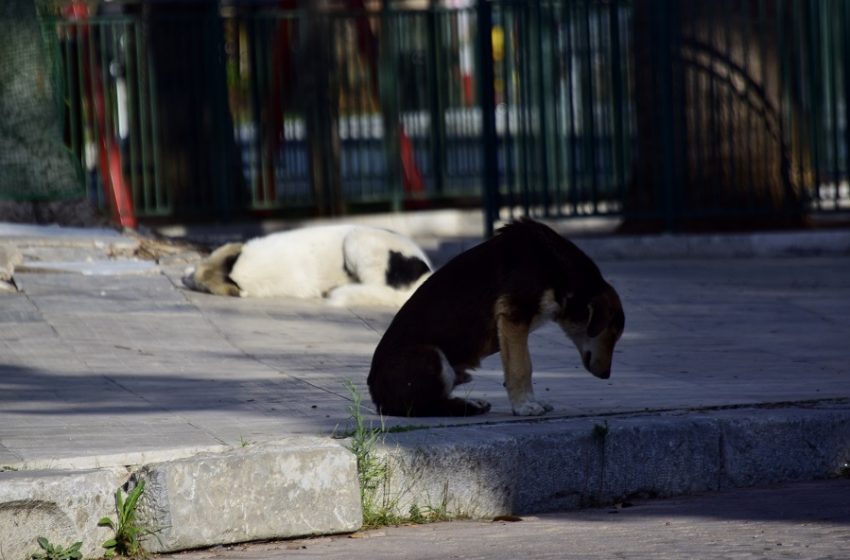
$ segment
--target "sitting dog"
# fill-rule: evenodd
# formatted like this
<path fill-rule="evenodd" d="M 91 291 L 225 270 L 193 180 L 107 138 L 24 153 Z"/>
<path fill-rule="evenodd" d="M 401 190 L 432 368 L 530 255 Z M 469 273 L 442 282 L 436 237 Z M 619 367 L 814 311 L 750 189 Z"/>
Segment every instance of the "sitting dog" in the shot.
<path fill-rule="evenodd" d="M 265 297 L 284 296 L 300 298 L 326 298 L 335 305 L 375 304 L 399 307 L 430 273 L 432 266 L 424 252 L 409 238 L 383 229 L 356 225 L 331 225 L 310 227 L 272 234 L 243 243 L 229 243 L 216 249 L 196 267 L 186 271 L 182 282 L 189 288 L 218 295 L 249 297 Z"/>
<path fill-rule="evenodd" d="M 485 413 L 491 408 L 488 402 L 450 396 L 454 387 L 472 379 L 467 370 L 478 367 L 482 358 L 499 351 L 501 355 L 506 389 L 515 415 L 540 415 L 552 409 L 536 399 L 532 387 L 532 367 L 528 346 L 528 334 L 547 320 L 554 320 L 578 348 L 584 367 L 598 378 L 609 378 L 614 347 L 623 332 L 625 317 L 618 294 L 604 279 L 595 263 L 573 244 L 546 226 L 528 219 L 506 225 L 491 239 L 457 256 L 425 281 L 397 313 L 375 350 L 368 379 L 370 394 L 380 414 L 401 416 L 465 416 Z"/>

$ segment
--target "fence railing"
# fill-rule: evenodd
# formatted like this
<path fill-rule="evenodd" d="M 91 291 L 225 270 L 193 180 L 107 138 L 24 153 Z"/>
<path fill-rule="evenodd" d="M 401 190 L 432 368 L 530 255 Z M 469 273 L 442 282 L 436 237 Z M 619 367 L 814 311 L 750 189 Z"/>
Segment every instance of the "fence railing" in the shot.
<path fill-rule="evenodd" d="M 302 11 L 231 8 L 222 10 L 171 11 L 151 16 L 100 16 L 48 22 L 62 66 L 66 115 L 66 140 L 86 170 L 91 194 L 106 205 L 110 168 L 118 167 L 139 216 L 227 217 L 238 213 L 274 211 L 334 213 L 359 205 L 399 209 L 427 204 L 478 203 L 481 191 L 481 117 L 475 85 L 475 14 L 473 9 L 374 12 L 366 10 L 310 14 Z"/>
<path fill-rule="evenodd" d="M 794 215 L 850 209 L 847 105 L 850 87 L 850 9 L 842 0 L 728 0 L 712 3 L 695 0 L 495 0 L 454 7 L 364 9 L 361 2 L 328 11 L 290 10 L 238 3 L 224 7 L 160 3 L 121 14 L 44 20 L 60 64 L 66 112 L 65 137 L 86 173 L 90 193 L 106 206 L 122 191 L 139 217 L 219 218 L 270 213 L 335 214 L 366 209 L 397 209 L 462 204 L 485 205 L 489 223 L 513 214 L 560 217 L 606 214 L 661 222 L 668 228 L 687 227 L 688 220 L 753 219 L 785 212 Z"/>

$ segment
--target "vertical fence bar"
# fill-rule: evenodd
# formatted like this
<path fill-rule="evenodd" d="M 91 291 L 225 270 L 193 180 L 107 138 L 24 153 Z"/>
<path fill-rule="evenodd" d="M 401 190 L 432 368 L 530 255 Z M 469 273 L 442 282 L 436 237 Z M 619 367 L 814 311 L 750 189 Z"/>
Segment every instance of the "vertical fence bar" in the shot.
<path fill-rule="evenodd" d="M 87 89 L 89 130 L 91 131 L 91 143 L 95 148 L 92 155 L 95 159 L 94 167 L 99 168 L 97 161 L 97 147 L 100 142 L 100 132 L 98 128 L 98 120 L 96 114 L 96 84 L 97 80 L 96 71 L 97 66 L 95 56 L 93 29 L 93 24 L 79 24 L 78 32 L 85 35 L 84 47 L 85 52 L 81 54 L 87 61 L 80 63 L 86 65 L 84 75 L 85 86 L 84 93 Z M 95 189 L 98 205 L 104 207 L 107 200 L 104 190 L 105 182 L 109 179 L 101 174 L 100 180 Z"/>
<path fill-rule="evenodd" d="M 390 188 L 391 210 L 397 212 L 403 208 L 403 186 L 400 145 L 400 112 L 397 76 L 398 64 L 399 25 L 398 16 L 384 3 L 381 9 L 381 33 L 379 71 L 380 75 L 379 84 L 383 123 L 383 136 L 386 167 L 386 179 Z"/>
<path fill-rule="evenodd" d="M 445 187 L 445 150 L 446 142 L 445 119 L 445 104 L 443 98 L 444 80 L 443 76 L 444 68 L 441 51 L 443 45 L 441 27 L 438 20 L 441 14 L 438 13 L 436 1 L 432 0 L 429 4 L 426 23 L 427 27 L 427 38 L 430 74 L 429 78 L 429 113 L 432 177 L 434 194 L 438 196 L 443 194 Z"/>
<path fill-rule="evenodd" d="M 620 43 L 619 4 L 612 2 L 609 6 L 609 25 L 611 66 L 610 64 L 611 94 L 611 106 L 613 118 L 613 161 L 614 167 L 612 176 L 615 187 L 619 193 L 623 192 L 625 181 L 624 135 L 623 130 L 624 109 L 625 99 L 623 91 L 623 83 L 621 70 Z"/>
<path fill-rule="evenodd" d="M 742 185 L 737 174 L 738 169 L 735 163 L 733 154 L 737 154 L 735 143 L 735 113 L 734 108 L 735 104 L 734 89 L 726 84 L 722 84 L 725 90 L 724 105 L 726 122 L 725 127 L 726 140 L 723 160 L 727 169 L 726 180 L 732 183 L 732 189 L 740 189 Z M 732 0 L 725 0 L 715 8 L 723 12 L 719 19 L 723 25 L 724 40 L 722 47 L 723 58 L 727 61 L 733 60 L 732 43 L 732 27 L 737 23 L 732 20 L 734 12 L 731 4 Z M 711 193 L 707 193 L 703 200 L 712 200 Z"/>
<path fill-rule="evenodd" d="M 843 71 L 843 115 L 842 124 L 844 128 L 843 173 L 837 183 L 837 189 L 833 209 L 838 210 L 841 205 L 841 189 L 845 187 L 848 191 L 845 196 L 850 197 L 850 164 L 850 8 L 846 2 L 839 2 L 841 12 L 839 17 L 842 24 L 842 42 L 841 59 Z M 850 202 L 849 199 L 843 202 Z"/>
<path fill-rule="evenodd" d="M 503 203 L 508 205 L 512 213 L 515 204 L 517 183 L 515 170 L 516 166 L 515 158 L 516 146 L 515 124 L 518 110 L 514 92 L 514 83 L 513 79 L 515 72 L 514 57 L 515 47 L 514 14 L 503 6 L 499 13 L 503 34 L 503 57 L 501 70 L 503 83 L 503 100 L 504 112 L 502 141 L 502 158 L 504 169 L 505 200 Z"/>
<path fill-rule="evenodd" d="M 594 3 L 592 13 L 595 24 L 595 33 L 596 41 L 593 58 L 595 67 L 593 74 L 597 84 L 595 89 L 594 112 L 599 115 L 598 132 L 595 141 L 597 155 L 593 170 L 598 177 L 599 188 L 595 194 L 593 202 L 593 214 L 598 214 L 604 206 L 602 202 L 607 191 L 612 182 L 613 162 L 613 148 L 609 142 L 613 137 L 612 114 L 610 104 L 612 86 L 604 69 L 610 62 L 608 55 L 608 48 L 612 39 L 608 36 L 607 13 L 602 6 Z"/>
<path fill-rule="evenodd" d="M 761 62 L 760 81 L 764 90 L 766 98 L 770 100 L 770 94 L 768 76 L 767 65 L 767 17 L 765 4 L 766 0 L 758 0 L 757 9 L 757 23 L 758 49 L 758 55 Z M 762 177 L 769 177 L 769 159 L 770 155 L 769 150 L 770 142 L 764 135 L 760 135 L 760 139 L 757 151 L 762 160 L 758 163 L 760 169 L 758 175 Z M 784 144 L 784 140 L 780 137 L 778 142 L 780 151 Z M 772 53 L 778 61 L 779 56 L 774 52 Z M 776 111 L 782 110 L 777 106 Z"/>
<path fill-rule="evenodd" d="M 557 218 L 562 216 L 565 196 L 564 163 L 563 153 L 565 144 L 564 137 L 562 133 L 565 108 L 563 77 L 561 73 L 564 63 L 564 52 L 562 40 L 563 28 L 562 22 L 565 6 L 559 3 L 547 4 L 550 11 L 547 18 L 550 34 L 551 68 L 551 89 L 550 93 L 552 112 L 550 129 L 552 141 L 551 156 L 552 178 L 554 189 L 552 204 L 552 211 Z"/>
<path fill-rule="evenodd" d="M 820 57 L 816 56 L 820 50 L 819 40 L 821 35 L 818 14 L 818 3 L 812 1 L 806 5 L 807 9 L 803 18 L 808 22 L 808 27 L 803 29 L 806 39 L 805 46 L 806 58 L 810 79 L 808 91 L 809 95 L 809 105 L 812 112 L 812 118 L 810 139 L 812 152 L 813 184 L 808 191 L 813 193 L 818 199 L 821 188 L 821 161 L 823 156 L 821 146 L 821 131 L 824 124 L 822 106 L 822 83 L 824 74 Z"/>
<path fill-rule="evenodd" d="M 568 125 L 565 132 L 567 136 L 568 197 L 571 207 L 572 216 L 578 215 L 579 194 L 578 151 L 578 126 L 579 118 L 576 103 L 576 86 L 575 79 L 576 75 L 575 62 L 577 58 L 576 54 L 575 31 L 577 25 L 574 7 L 571 2 L 567 8 L 562 24 L 565 34 L 564 42 L 566 63 L 565 67 L 566 77 Z"/>
<path fill-rule="evenodd" d="M 128 26 L 126 21 L 116 22 L 116 28 L 120 29 L 120 34 L 123 40 L 116 37 L 117 33 L 113 35 L 113 48 L 120 53 L 120 62 L 123 67 L 123 75 L 125 92 L 124 101 L 127 110 L 126 139 L 129 162 L 127 174 L 131 198 L 134 208 L 138 208 L 138 200 L 143 192 L 143 178 L 139 175 L 142 168 L 141 139 L 138 133 L 140 120 L 138 112 L 139 101 L 137 94 L 139 90 L 137 77 L 135 73 L 135 66 L 129 54 L 130 40 Z M 119 96 L 118 100 L 119 106 L 117 110 L 121 111 L 121 100 Z M 121 136 L 120 141 L 126 140 Z"/>
<path fill-rule="evenodd" d="M 659 117 L 660 150 L 656 158 L 660 172 L 660 183 L 662 202 L 660 208 L 665 230 L 669 232 L 676 230 L 677 220 L 674 207 L 674 176 L 672 166 L 674 147 L 672 109 L 675 102 L 672 93 L 672 31 L 673 20 L 671 13 L 677 0 L 665 0 L 658 5 L 664 7 L 658 9 L 653 19 L 655 26 L 655 42 L 654 49 L 659 63 L 656 67 L 658 71 L 656 86 L 659 105 L 662 109 Z"/>
<path fill-rule="evenodd" d="M 744 99 L 744 105 L 743 130 L 740 118 L 736 124 L 735 135 L 741 145 L 737 151 L 743 154 L 745 159 L 743 161 L 736 159 L 735 165 L 740 169 L 739 174 L 742 187 L 746 192 L 741 198 L 745 205 L 744 211 L 750 210 L 757 207 L 757 198 L 759 190 L 768 186 L 758 184 L 753 171 L 757 163 L 758 154 L 755 150 L 754 142 L 761 136 L 756 128 L 759 124 L 753 121 L 754 111 L 746 105 L 750 96 L 755 94 L 752 84 L 747 81 L 739 93 Z M 753 17 L 746 5 L 739 7 L 741 21 L 737 27 L 741 36 L 739 48 L 741 52 L 741 72 L 747 78 L 755 79 L 751 69 L 750 57 L 752 45 L 752 33 Z"/>
<path fill-rule="evenodd" d="M 554 144 L 550 136 L 552 128 L 550 121 L 549 101 L 551 97 L 552 88 L 551 77 L 548 66 L 552 59 L 551 47 L 547 49 L 549 42 L 545 36 L 547 28 L 544 22 L 542 13 L 541 0 L 533 0 L 532 5 L 532 28 L 534 32 L 534 47 L 532 51 L 535 61 L 536 87 L 537 91 L 536 99 L 538 124 L 537 163 L 539 176 L 537 182 L 537 195 L 534 200 L 535 205 L 542 206 L 542 214 L 548 217 L 550 213 L 550 193 L 552 186 L 550 163 L 553 159 L 549 153 L 550 147 Z"/>
<path fill-rule="evenodd" d="M 160 137 L 158 97 L 156 93 L 157 89 L 156 81 L 157 79 L 153 67 L 152 57 L 146 57 L 146 73 L 148 77 L 147 90 L 147 97 L 150 101 L 150 122 L 151 148 L 154 177 L 154 198 L 157 208 L 163 211 L 171 208 L 171 199 L 165 186 L 162 177 L 162 163 L 160 154 L 161 150 Z"/>
<path fill-rule="evenodd" d="M 67 105 L 64 109 L 68 117 L 69 148 L 78 156 L 77 161 L 84 173 L 87 166 L 84 155 L 84 148 L 85 144 L 82 108 L 83 94 L 81 90 L 83 82 L 81 75 L 82 70 L 79 61 L 79 52 L 81 48 L 81 42 L 79 38 L 79 31 L 76 25 L 72 24 L 61 24 L 57 29 L 63 39 L 63 57 L 65 68 L 65 90 L 67 94 Z"/>
<path fill-rule="evenodd" d="M 588 3 L 583 1 L 579 26 L 580 30 L 581 73 L 581 104 L 582 108 L 581 123 L 582 147 L 582 166 L 585 177 L 582 186 L 582 194 L 587 198 L 589 188 L 590 201 L 595 201 L 598 184 L 598 179 L 595 169 L 596 150 L 595 143 L 596 129 L 595 125 L 592 42 L 591 32 L 590 11 Z"/>
<path fill-rule="evenodd" d="M 137 128 L 135 132 L 138 136 L 140 161 L 139 166 L 141 176 L 138 188 L 133 188 L 136 195 L 135 205 L 142 207 L 146 212 L 150 205 L 149 199 L 151 186 L 148 167 L 149 157 L 149 139 L 146 133 L 149 120 L 147 112 L 143 72 L 139 57 L 141 52 L 140 41 L 141 32 L 136 22 L 132 21 L 126 25 L 127 47 L 127 63 L 128 69 L 127 74 L 135 77 L 134 83 L 130 86 L 130 90 L 134 92 L 137 109 L 137 120 L 135 124 Z M 144 200 L 143 204 L 139 204 L 139 200 Z M 131 35 L 133 40 L 128 40 Z"/>
<path fill-rule="evenodd" d="M 834 2 L 830 2 L 825 5 L 822 16 L 825 29 L 829 29 L 829 34 L 825 56 L 829 75 L 830 117 L 829 124 L 831 128 L 829 131 L 831 144 L 829 157 L 830 161 L 829 178 L 830 192 L 838 193 L 840 172 L 839 162 L 840 140 L 838 106 L 838 80 L 836 74 L 838 70 L 838 65 L 836 60 L 838 43 L 838 36 L 840 32 L 836 28 L 840 22 Z"/>
<path fill-rule="evenodd" d="M 249 66 L 248 71 L 251 78 L 249 82 L 249 103 L 252 125 L 251 160 L 250 175 L 251 202 L 252 206 L 262 208 L 267 206 L 268 202 L 265 195 L 264 174 L 262 172 L 264 161 L 263 145 L 264 127 L 272 125 L 263 118 L 260 88 L 259 54 L 263 47 L 259 43 L 259 21 L 252 13 L 240 18 L 233 17 L 234 24 L 241 28 L 243 25 L 248 38 L 248 54 Z"/>
<path fill-rule="evenodd" d="M 495 115 L 495 107 L 494 74 L 491 37 L 492 31 L 492 3 L 488 0 L 477 0 L 477 22 L 479 93 L 482 119 L 481 132 L 482 160 L 483 166 L 482 179 L 482 191 L 484 198 L 485 236 L 490 238 L 494 232 L 494 225 L 498 217 L 499 202 L 498 198 L 499 192 L 498 160 Z"/>

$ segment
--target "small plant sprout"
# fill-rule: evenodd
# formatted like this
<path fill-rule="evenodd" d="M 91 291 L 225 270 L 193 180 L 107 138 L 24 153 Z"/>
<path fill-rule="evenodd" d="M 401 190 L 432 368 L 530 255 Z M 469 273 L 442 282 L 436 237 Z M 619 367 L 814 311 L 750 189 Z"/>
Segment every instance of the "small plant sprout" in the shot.
<path fill-rule="evenodd" d="M 362 396 L 352 382 L 348 381 L 346 385 L 351 395 L 352 401 L 348 408 L 351 419 L 354 425 L 351 434 L 351 442 L 348 448 L 355 455 L 357 466 L 364 525 L 368 527 L 376 526 L 385 524 L 389 516 L 387 509 L 376 503 L 376 495 L 380 487 L 386 482 L 388 475 L 388 468 L 385 462 L 375 457 L 374 450 L 383 433 L 383 428 L 367 427 L 362 412 Z"/>
<path fill-rule="evenodd" d="M 423 428 L 413 426 L 387 430 L 383 424 L 379 427 L 367 426 L 362 411 L 362 396 L 352 382 L 348 381 L 346 385 L 351 395 L 351 402 L 348 408 L 353 429 L 347 434 L 352 438 L 348 448 L 356 457 L 364 528 L 372 528 L 389 525 L 397 525 L 405 523 L 425 523 L 452 519 L 447 509 L 446 496 L 440 506 L 436 507 L 411 504 L 406 517 L 397 513 L 399 498 L 389 498 L 384 490 L 389 486 L 390 470 L 386 460 L 377 456 L 376 447 L 387 432 L 400 432 Z"/>
<path fill-rule="evenodd" d="M 82 542 L 76 542 L 66 549 L 60 545 L 55 545 L 49 542 L 47 538 L 38 536 L 37 541 L 39 546 L 43 551 L 31 554 L 31 560 L 81 560 L 82 556 L 81 550 Z"/>
<path fill-rule="evenodd" d="M 602 424 L 595 424 L 593 428 L 592 435 L 594 439 L 599 442 L 604 442 L 609 432 L 609 427 L 606 419 Z"/>
<path fill-rule="evenodd" d="M 144 549 L 141 540 L 144 536 L 153 533 L 149 529 L 139 526 L 136 517 L 136 512 L 139 500 L 144 491 L 145 483 L 142 479 L 125 497 L 121 489 L 116 490 L 115 496 L 116 508 L 118 516 L 117 522 L 108 517 L 104 517 L 98 522 L 98 526 L 108 527 L 114 531 L 114 536 L 103 543 L 102 547 L 107 550 L 104 555 L 107 559 L 119 556 L 134 559 L 147 558 L 147 553 Z"/>

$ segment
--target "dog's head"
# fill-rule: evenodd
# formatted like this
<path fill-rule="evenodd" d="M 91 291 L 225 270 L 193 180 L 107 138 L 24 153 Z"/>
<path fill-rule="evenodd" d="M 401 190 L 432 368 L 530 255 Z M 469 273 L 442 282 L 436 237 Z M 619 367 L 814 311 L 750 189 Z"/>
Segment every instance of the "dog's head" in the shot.
<path fill-rule="evenodd" d="M 569 296 L 555 320 L 578 348 L 584 367 L 597 378 L 607 379 L 610 375 L 614 348 L 624 329 L 625 316 L 618 294 L 609 284 L 604 283 L 603 289 L 591 297 Z"/>

